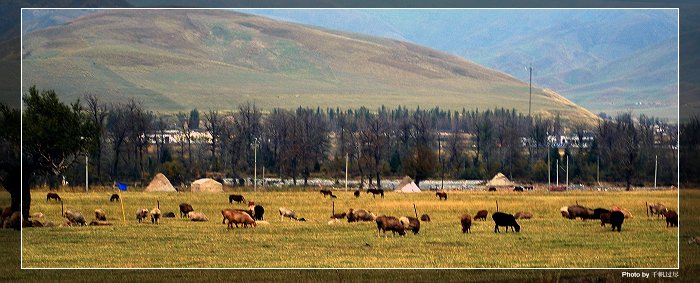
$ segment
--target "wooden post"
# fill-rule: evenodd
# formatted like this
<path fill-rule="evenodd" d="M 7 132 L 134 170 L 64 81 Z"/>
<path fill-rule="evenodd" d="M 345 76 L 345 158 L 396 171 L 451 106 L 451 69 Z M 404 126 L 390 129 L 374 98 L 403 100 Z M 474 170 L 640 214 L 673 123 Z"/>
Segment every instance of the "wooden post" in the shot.
<path fill-rule="evenodd" d="M 645 202 L 645 206 L 647 215 L 649 218 L 649 209 L 648 202 Z"/>
<path fill-rule="evenodd" d="M 159 210 L 159 200 L 157 200 L 157 207 Z"/>
<path fill-rule="evenodd" d="M 413 204 L 414 210 L 414 211 L 416 218 L 418 218 L 417 211 L 415 203 Z"/>
<path fill-rule="evenodd" d="M 498 202 L 496 199 L 496 207 L 497 207 L 496 211 L 498 212 L 499 211 Z"/>
<path fill-rule="evenodd" d="M 64 207 L 63 200 L 61 200 L 62 209 L 61 213 L 61 217 L 65 216 L 64 215 Z"/>
<path fill-rule="evenodd" d="M 334 209 L 334 200 L 332 203 L 332 216 L 336 215 L 335 214 Z"/>

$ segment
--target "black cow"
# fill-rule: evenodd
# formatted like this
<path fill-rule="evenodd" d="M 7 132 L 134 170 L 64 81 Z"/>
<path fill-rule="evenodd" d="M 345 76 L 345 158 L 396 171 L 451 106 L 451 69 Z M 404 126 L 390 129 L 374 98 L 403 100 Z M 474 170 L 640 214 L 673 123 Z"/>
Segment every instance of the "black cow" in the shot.
<path fill-rule="evenodd" d="M 625 214 L 620 211 L 614 211 L 610 213 L 610 222 L 612 226 L 612 231 L 615 231 L 616 227 L 618 232 L 621 232 L 621 228 L 625 218 L 624 219 L 624 215 Z"/>
<path fill-rule="evenodd" d="M 51 199 L 55 199 L 57 201 L 62 201 L 60 197 L 57 193 L 56 193 L 51 192 L 47 193 L 47 201 L 49 201 Z"/>
<path fill-rule="evenodd" d="M 500 233 L 498 226 L 505 226 L 506 228 L 506 232 L 508 231 L 508 227 L 512 227 L 512 229 L 516 232 L 520 232 L 520 225 L 516 222 L 515 218 L 512 214 L 508 214 L 500 212 L 496 212 L 492 214 L 492 219 L 493 219 L 495 223 L 495 227 L 494 232 L 496 233 Z"/>
<path fill-rule="evenodd" d="M 120 199 L 119 195 L 117 194 L 112 194 L 110 198 L 110 202 L 119 201 Z"/>
<path fill-rule="evenodd" d="M 233 203 L 234 201 L 238 203 L 243 203 L 245 200 L 243 196 L 241 195 L 231 194 L 229 197 L 229 203 Z"/>

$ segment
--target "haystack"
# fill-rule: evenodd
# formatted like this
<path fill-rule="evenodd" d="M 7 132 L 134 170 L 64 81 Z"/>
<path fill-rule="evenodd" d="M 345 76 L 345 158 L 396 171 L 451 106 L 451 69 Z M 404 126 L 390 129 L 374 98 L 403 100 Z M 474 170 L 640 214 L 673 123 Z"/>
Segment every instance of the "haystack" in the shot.
<path fill-rule="evenodd" d="M 158 173 L 149 184 L 144 191 L 147 192 L 177 192 L 165 175 L 161 174 L 163 173 Z"/>
<path fill-rule="evenodd" d="M 422 192 L 409 176 L 405 176 L 402 180 L 397 187 L 396 192 L 413 193 L 418 192 Z"/>
<path fill-rule="evenodd" d="M 499 172 L 485 185 L 487 186 L 491 186 L 495 187 L 504 186 L 512 186 L 515 184 L 509 180 L 505 175 Z"/>
<path fill-rule="evenodd" d="M 191 187 L 191 192 L 223 192 L 223 185 L 217 181 L 210 178 L 203 178 L 192 182 Z"/>

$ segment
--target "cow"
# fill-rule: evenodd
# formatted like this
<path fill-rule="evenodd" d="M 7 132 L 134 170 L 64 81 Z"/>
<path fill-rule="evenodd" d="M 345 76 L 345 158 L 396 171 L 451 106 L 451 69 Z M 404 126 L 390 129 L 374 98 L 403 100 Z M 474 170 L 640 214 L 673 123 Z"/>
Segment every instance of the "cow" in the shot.
<path fill-rule="evenodd" d="M 180 211 L 180 217 L 182 218 L 187 216 L 189 212 L 190 212 L 194 211 L 193 207 L 190 204 L 186 203 L 182 203 L 179 205 Z"/>
<path fill-rule="evenodd" d="M 524 190 L 525 189 L 521 186 L 515 186 L 513 190 L 515 192 L 523 192 Z"/>
<path fill-rule="evenodd" d="M 50 193 L 47 193 L 47 197 L 46 199 L 47 203 L 50 199 L 53 199 L 57 201 L 62 201 L 61 197 L 56 193 L 52 192 L 48 192 Z"/>
<path fill-rule="evenodd" d="M 527 211 L 519 211 L 514 215 L 515 219 L 530 219 L 534 216 L 533 215 L 531 212 Z"/>
<path fill-rule="evenodd" d="M 625 218 L 623 213 L 620 211 L 614 211 L 610 213 L 610 222 L 612 226 L 612 231 L 615 231 L 616 227 L 618 232 L 621 232 L 621 228 Z"/>
<path fill-rule="evenodd" d="M 119 201 L 120 201 L 120 197 L 119 195 L 115 193 L 116 194 L 112 194 L 110 198 L 110 202 Z"/>
<path fill-rule="evenodd" d="M 604 213 L 610 213 L 611 211 L 607 209 L 601 208 L 597 208 L 592 211 L 594 212 L 591 218 L 592 219 L 600 219 L 600 215 Z"/>
<path fill-rule="evenodd" d="M 414 234 L 415 235 L 419 232 L 420 228 L 420 222 L 417 218 L 409 216 L 403 216 L 405 217 L 400 217 L 399 220 L 404 227 L 405 230 L 411 230 Z"/>
<path fill-rule="evenodd" d="M 357 190 L 353 193 L 356 198 L 359 198 L 360 196 L 360 192 L 361 191 Z"/>
<path fill-rule="evenodd" d="M 463 214 L 460 219 L 460 221 L 462 229 L 462 233 L 470 233 L 470 229 L 472 224 L 472 219 L 470 215 L 468 214 Z"/>
<path fill-rule="evenodd" d="M 674 227 L 678 227 L 678 213 L 673 210 L 668 210 L 665 215 L 664 215 L 666 219 L 667 227 L 672 226 L 670 227 L 676 226 Z"/>
<path fill-rule="evenodd" d="M 475 221 L 479 219 L 486 221 L 487 215 L 488 215 L 488 211 L 486 210 L 480 210 L 475 214 L 474 219 Z"/>
<path fill-rule="evenodd" d="M 498 190 L 494 187 L 489 187 L 488 191 L 490 192 L 494 192 Z"/>
<path fill-rule="evenodd" d="M 421 217 L 421 221 L 426 222 L 430 222 L 430 220 L 431 220 L 429 215 L 427 214 L 423 214 Z"/>
<path fill-rule="evenodd" d="M 253 216 L 254 220 L 263 220 L 264 213 L 265 211 L 262 205 L 255 205 L 253 208 L 253 212 L 254 212 Z"/>
<path fill-rule="evenodd" d="M 242 203 L 246 201 L 242 195 L 232 194 L 230 195 L 229 196 L 229 203 L 233 203 L 234 201 L 238 203 Z"/>
<path fill-rule="evenodd" d="M 611 224 L 610 218 L 611 214 L 611 213 L 607 212 L 609 213 L 603 213 L 599 215 L 599 219 L 601 220 L 601 226 L 604 227 L 606 223 L 607 224 Z"/>
<path fill-rule="evenodd" d="M 378 233 L 378 237 L 380 236 L 379 232 L 383 232 L 386 237 L 386 230 L 394 232 L 393 234 L 399 233 L 399 235 L 403 237 L 406 233 L 405 232 L 404 227 L 399 220 L 395 217 L 382 215 L 383 216 L 376 217 L 375 222 L 377 223 Z"/>
<path fill-rule="evenodd" d="M 568 209 L 569 219 L 581 218 L 583 220 L 590 219 L 593 217 L 594 213 L 593 209 L 586 207 L 585 207 L 578 205 L 572 205 L 574 206 L 569 206 Z"/>
<path fill-rule="evenodd" d="M 447 200 L 447 193 L 445 192 L 436 192 L 436 197 L 438 197 L 441 201 L 442 199 Z"/>
<path fill-rule="evenodd" d="M 500 233 L 499 228 L 499 226 L 505 226 L 506 228 L 506 234 L 508 231 L 508 227 L 512 227 L 512 229 L 516 232 L 520 232 L 520 226 L 516 221 L 514 216 L 513 215 L 500 212 L 496 212 L 492 214 L 492 219 L 493 219 L 495 223 L 495 227 L 494 232 L 496 233 Z"/>

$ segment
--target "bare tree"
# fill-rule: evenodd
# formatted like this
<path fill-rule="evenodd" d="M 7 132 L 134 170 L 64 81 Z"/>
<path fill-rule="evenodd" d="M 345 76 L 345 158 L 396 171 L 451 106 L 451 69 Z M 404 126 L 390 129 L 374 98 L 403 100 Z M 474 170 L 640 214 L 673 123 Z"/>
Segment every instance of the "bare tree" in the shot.
<path fill-rule="evenodd" d="M 85 96 L 86 105 L 86 109 L 90 118 L 97 128 L 94 144 L 93 159 L 92 157 L 93 162 L 96 166 L 96 176 L 99 178 L 102 172 L 101 167 L 102 155 L 106 123 L 109 113 L 107 105 L 100 102 L 96 94 L 89 94 Z"/>

